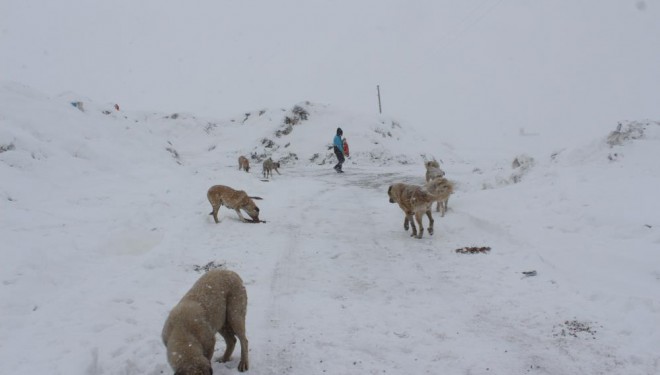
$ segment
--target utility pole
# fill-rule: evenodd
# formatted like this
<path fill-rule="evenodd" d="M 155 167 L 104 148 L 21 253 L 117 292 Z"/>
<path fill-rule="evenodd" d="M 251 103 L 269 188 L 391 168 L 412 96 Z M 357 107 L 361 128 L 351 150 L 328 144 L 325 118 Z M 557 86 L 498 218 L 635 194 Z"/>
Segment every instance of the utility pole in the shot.
<path fill-rule="evenodd" d="M 378 102 L 379 108 L 379 113 L 382 114 L 381 97 L 380 92 L 380 88 L 378 84 L 377 87 Z"/>

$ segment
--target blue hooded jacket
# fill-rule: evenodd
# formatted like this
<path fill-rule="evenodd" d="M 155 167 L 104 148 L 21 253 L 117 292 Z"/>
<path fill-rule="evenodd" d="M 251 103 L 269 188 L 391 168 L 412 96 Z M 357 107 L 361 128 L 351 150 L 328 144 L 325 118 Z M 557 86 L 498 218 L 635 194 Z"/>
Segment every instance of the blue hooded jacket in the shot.
<path fill-rule="evenodd" d="M 337 135 L 336 134 L 333 141 L 333 145 L 343 154 L 343 142 L 341 136 Z"/>

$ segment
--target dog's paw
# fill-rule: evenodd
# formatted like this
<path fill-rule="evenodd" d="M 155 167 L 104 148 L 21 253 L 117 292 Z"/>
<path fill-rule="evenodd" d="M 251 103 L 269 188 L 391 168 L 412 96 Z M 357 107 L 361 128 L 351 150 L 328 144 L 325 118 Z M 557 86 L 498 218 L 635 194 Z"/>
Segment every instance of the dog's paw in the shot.
<path fill-rule="evenodd" d="M 238 367 L 238 371 L 240 372 L 244 372 L 248 370 L 249 369 L 249 365 L 247 361 L 240 361 Z"/>

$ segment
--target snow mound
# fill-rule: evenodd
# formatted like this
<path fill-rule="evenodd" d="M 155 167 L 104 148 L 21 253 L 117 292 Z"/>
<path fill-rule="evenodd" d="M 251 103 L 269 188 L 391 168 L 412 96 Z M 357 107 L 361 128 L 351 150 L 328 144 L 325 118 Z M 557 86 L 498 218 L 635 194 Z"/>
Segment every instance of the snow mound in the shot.
<path fill-rule="evenodd" d="M 335 109 L 328 105 L 314 103 L 307 101 L 293 105 L 290 109 L 269 110 L 263 109 L 258 111 L 246 113 L 242 119 L 230 120 L 245 126 L 244 135 L 252 137 L 252 145 L 239 150 L 240 154 L 249 155 L 252 161 L 258 163 L 270 157 L 284 165 L 298 163 L 322 165 L 337 162 L 331 146 L 337 128 L 342 127 L 351 151 L 351 156 L 347 163 L 360 164 L 384 164 L 393 163 L 406 164 L 413 163 L 417 156 L 411 155 L 412 148 L 405 146 L 420 140 L 411 129 L 406 129 L 396 120 L 383 116 L 372 116 L 341 111 Z"/>
<path fill-rule="evenodd" d="M 150 155 L 155 159 L 146 161 L 162 162 L 167 160 L 166 145 L 160 143 L 157 137 L 149 136 L 146 128 L 138 126 L 139 121 L 115 109 L 113 104 L 99 104 L 73 93 L 66 93 L 52 99 L 27 87 L 11 83 L 3 83 L 0 87 L 0 110 L 4 113 L 3 120 L 7 125 L 0 130 L 0 161 L 9 166 L 21 169 L 34 167 L 39 163 L 62 163 L 69 158 L 78 159 L 83 165 L 87 161 L 100 161 L 103 168 L 119 169 L 125 163 L 133 163 L 132 155 L 142 155 L 145 149 L 153 151 Z M 65 129 L 53 125 L 58 123 L 68 124 Z"/>
<path fill-rule="evenodd" d="M 658 122 L 644 121 L 630 121 L 625 123 L 625 128 L 623 127 L 624 123 L 619 123 L 616 130 L 611 132 L 608 136 L 606 141 L 611 147 L 623 145 L 631 141 L 640 139 L 645 137 L 645 131 L 654 125 L 660 125 Z"/>

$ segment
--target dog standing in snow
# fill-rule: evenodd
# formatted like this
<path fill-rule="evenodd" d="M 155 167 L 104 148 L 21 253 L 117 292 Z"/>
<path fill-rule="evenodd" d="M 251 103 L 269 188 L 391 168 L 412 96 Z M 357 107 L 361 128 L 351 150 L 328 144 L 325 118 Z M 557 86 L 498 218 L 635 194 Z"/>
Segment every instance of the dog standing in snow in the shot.
<path fill-rule="evenodd" d="M 238 158 L 239 170 L 244 170 L 248 173 L 250 168 L 249 161 L 245 156 L 241 156 Z"/>
<path fill-rule="evenodd" d="M 427 191 L 436 197 L 437 202 L 436 211 L 441 213 L 441 217 L 445 217 L 444 216 L 447 210 L 448 204 L 448 200 L 451 194 L 453 194 L 454 186 L 452 182 L 443 177 L 437 177 L 427 181 L 424 187 Z"/>
<path fill-rule="evenodd" d="M 391 185 L 387 190 L 387 194 L 390 199 L 390 203 L 397 203 L 404 214 L 403 225 L 403 229 L 408 230 L 409 224 L 412 228 L 412 232 L 411 237 L 421 238 L 424 233 L 424 226 L 422 221 L 424 213 L 429 219 L 428 233 L 433 236 L 433 216 L 431 213 L 431 207 L 434 202 L 449 197 L 452 191 L 451 185 L 446 184 L 447 180 L 443 178 L 429 181 L 426 185 L 422 186 L 399 183 Z M 419 235 L 413 219 L 413 215 L 419 227 Z"/>
<path fill-rule="evenodd" d="M 247 294 L 241 278 L 235 272 L 215 269 L 209 271 L 198 280 L 171 311 L 163 327 L 162 338 L 167 350 L 167 358 L 176 375 L 213 375 L 211 360 L 214 352 L 216 331 L 225 339 L 226 348 L 220 362 L 229 361 L 236 345 L 237 337 L 240 342 L 241 352 L 238 371 L 243 372 L 249 369 L 248 350 L 248 342 L 245 329 L 245 322 L 247 307 Z"/>
<path fill-rule="evenodd" d="M 425 177 L 427 182 L 435 178 L 442 177 L 444 177 L 445 173 L 440 167 L 438 162 L 434 159 L 433 160 L 427 161 L 425 163 L 426 172 Z"/>
<path fill-rule="evenodd" d="M 433 226 L 434 222 L 431 211 L 432 203 L 438 198 L 419 186 L 401 183 L 396 183 L 388 187 L 388 194 L 390 203 L 397 203 L 404 212 L 404 228 L 407 232 L 409 228 L 409 223 L 412 228 L 412 237 L 422 238 L 423 233 L 423 215 L 426 214 L 429 220 L 428 233 L 433 236 Z M 412 217 L 414 216 L 419 228 L 419 234 Z"/>
<path fill-rule="evenodd" d="M 437 160 L 433 159 L 434 160 L 429 160 L 424 163 L 424 167 L 426 167 L 426 181 L 427 185 L 431 180 L 442 179 L 443 183 L 447 186 L 449 193 L 444 196 L 440 199 L 438 199 L 438 203 L 435 208 L 436 212 L 440 212 L 440 216 L 444 216 L 447 211 L 447 205 L 449 202 L 449 197 L 454 191 L 454 186 L 449 180 L 445 179 L 445 172 L 440 168 L 440 164 Z"/>
<path fill-rule="evenodd" d="M 272 176 L 272 170 L 274 170 L 279 174 L 278 168 L 280 167 L 280 163 L 279 162 L 275 162 L 271 159 L 273 158 L 267 158 L 263 163 L 263 177 L 265 178 L 269 178 L 267 177 Z"/>

